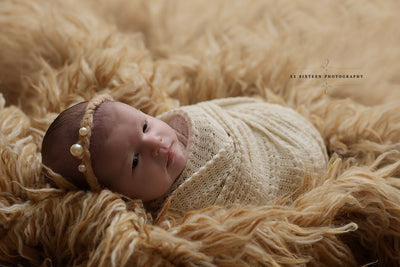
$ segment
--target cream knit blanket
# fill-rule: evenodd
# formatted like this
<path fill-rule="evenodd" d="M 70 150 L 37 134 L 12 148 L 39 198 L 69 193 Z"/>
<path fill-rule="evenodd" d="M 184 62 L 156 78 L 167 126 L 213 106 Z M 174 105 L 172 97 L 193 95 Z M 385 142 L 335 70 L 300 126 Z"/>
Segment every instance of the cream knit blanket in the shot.
<path fill-rule="evenodd" d="M 182 107 L 163 114 L 159 118 L 166 122 L 177 131 L 179 139 L 185 147 L 188 159 L 185 169 L 169 190 L 170 202 L 170 208 L 186 211 L 216 205 L 244 204 L 259 205 L 272 203 L 280 198 L 294 193 L 297 188 L 302 184 L 306 172 L 317 177 L 324 172 L 327 161 L 326 149 L 319 133 L 310 122 L 293 110 L 279 105 L 266 103 L 256 99 L 239 97 L 241 98 L 228 98 L 199 103 L 195 105 Z"/>

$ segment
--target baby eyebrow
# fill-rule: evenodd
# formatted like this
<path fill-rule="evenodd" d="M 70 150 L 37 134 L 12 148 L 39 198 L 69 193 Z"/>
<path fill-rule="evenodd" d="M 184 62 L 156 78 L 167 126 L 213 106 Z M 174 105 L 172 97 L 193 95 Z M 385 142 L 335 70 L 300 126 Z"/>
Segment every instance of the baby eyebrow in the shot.
<path fill-rule="evenodd" d="M 121 161 L 119 171 L 120 169 L 120 174 L 122 173 L 124 169 L 127 164 L 128 160 L 129 162 L 129 158 L 126 154 L 125 159 L 126 160 Z"/>
<path fill-rule="evenodd" d="M 126 148 L 128 147 L 126 146 L 123 148 L 118 148 L 123 151 L 116 151 L 109 156 L 113 157 L 117 162 L 118 163 L 114 165 L 117 169 L 115 170 L 117 177 L 119 177 L 123 175 L 125 171 L 126 167 L 130 165 L 129 162 L 131 157 L 130 154 L 130 149 Z"/>
<path fill-rule="evenodd" d="M 130 159 L 132 157 L 129 157 L 128 153 L 122 153 L 125 154 L 121 157 L 123 157 L 120 161 L 116 166 L 117 169 L 115 171 L 115 179 L 117 179 L 125 175 L 126 175 L 126 173 L 130 174 L 130 169 L 129 167 L 131 166 Z"/>

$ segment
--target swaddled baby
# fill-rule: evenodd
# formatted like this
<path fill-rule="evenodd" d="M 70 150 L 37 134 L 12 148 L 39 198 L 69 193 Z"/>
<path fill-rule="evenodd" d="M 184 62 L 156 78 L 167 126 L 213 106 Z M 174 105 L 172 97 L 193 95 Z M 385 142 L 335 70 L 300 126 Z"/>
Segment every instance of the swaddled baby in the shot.
<path fill-rule="evenodd" d="M 42 163 L 66 179 L 67 183 L 79 188 L 97 191 L 105 187 L 128 197 L 142 200 L 150 211 L 157 211 L 168 199 L 170 208 L 186 211 L 216 205 L 242 204 L 247 205 L 262 205 L 272 203 L 278 199 L 293 194 L 301 185 L 306 174 L 318 177 L 325 171 L 327 160 L 326 148 L 320 135 L 310 122 L 293 110 L 276 104 L 270 104 L 254 98 L 246 98 L 242 97 L 219 99 L 182 107 L 165 113 L 155 118 L 123 103 L 114 101 L 107 95 L 100 95 L 88 102 L 80 103 L 62 112 L 50 126 L 45 135 L 42 146 Z"/>

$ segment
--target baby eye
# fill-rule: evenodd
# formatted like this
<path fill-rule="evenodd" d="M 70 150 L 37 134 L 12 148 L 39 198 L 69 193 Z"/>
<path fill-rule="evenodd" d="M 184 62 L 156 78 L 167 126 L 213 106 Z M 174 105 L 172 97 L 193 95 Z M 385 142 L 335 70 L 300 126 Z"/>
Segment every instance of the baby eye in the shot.
<path fill-rule="evenodd" d="M 143 128 L 142 129 L 144 134 L 146 132 L 148 125 L 146 121 L 143 125 Z"/>
<path fill-rule="evenodd" d="M 136 154 L 133 158 L 132 165 L 132 170 L 136 168 L 139 162 L 139 160 L 137 155 Z"/>

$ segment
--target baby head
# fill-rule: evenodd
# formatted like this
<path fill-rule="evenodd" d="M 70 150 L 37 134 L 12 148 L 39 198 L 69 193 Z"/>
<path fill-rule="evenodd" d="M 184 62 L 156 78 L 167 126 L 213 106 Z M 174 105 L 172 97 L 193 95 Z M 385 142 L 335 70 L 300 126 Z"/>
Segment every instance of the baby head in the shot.
<path fill-rule="evenodd" d="M 88 102 L 79 103 L 62 112 L 50 126 L 45 135 L 42 145 L 42 163 L 79 188 L 97 190 L 104 187 L 132 198 L 140 199 L 145 202 L 155 199 L 164 195 L 185 167 L 186 159 L 175 132 L 168 124 L 154 117 L 148 115 L 126 104 L 114 101 L 109 96 L 101 95 Z"/>

